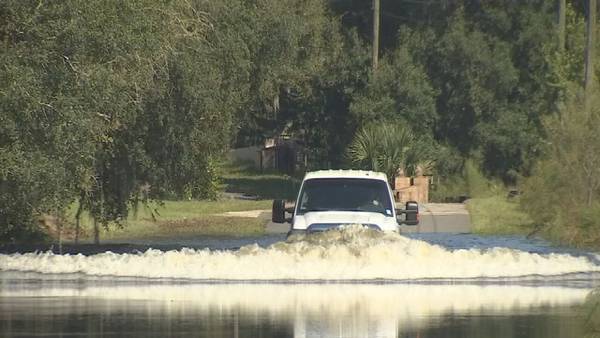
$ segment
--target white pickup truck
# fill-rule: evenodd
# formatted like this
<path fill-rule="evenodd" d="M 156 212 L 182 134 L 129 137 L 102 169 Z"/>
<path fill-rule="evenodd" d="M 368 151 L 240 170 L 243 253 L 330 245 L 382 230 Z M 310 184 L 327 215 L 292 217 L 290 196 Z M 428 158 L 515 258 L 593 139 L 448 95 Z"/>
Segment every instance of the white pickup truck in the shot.
<path fill-rule="evenodd" d="M 407 202 L 404 209 L 396 209 L 393 196 L 385 174 L 371 171 L 341 170 L 328 170 L 307 173 L 304 178 L 296 201 L 295 206 L 286 208 L 285 201 L 276 199 L 273 203 L 272 218 L 273 223 L 280 223 L 291 222 L 291 228 L 288 235 L 299 233 L 309 233 L 327 230 L 350 224 L 358 224 L 382 231 L 398 231 L 401 224 L 412 225 L 417 225 L 419 221 L 418 206 L 417 202 Z M 292 214 L 292 218 L 286 218 L 286 213 Z"/>

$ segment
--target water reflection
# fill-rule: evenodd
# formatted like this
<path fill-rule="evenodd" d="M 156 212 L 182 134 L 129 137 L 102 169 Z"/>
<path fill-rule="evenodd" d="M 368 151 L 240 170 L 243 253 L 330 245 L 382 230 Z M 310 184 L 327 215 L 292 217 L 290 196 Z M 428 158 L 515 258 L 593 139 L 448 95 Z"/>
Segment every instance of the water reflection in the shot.
<path fill-rule="evenodd" d="M 85 282 L 67 287 L 58 283 L 29 282 L 19 283 L 5 281 L 0 289 L 0 332 L 3 337 L 31 336 L 43 334 L 56 336 L 69 335 L 125 336 L 136 337 L 198 336 L 204 337 L 583 337 L 584 312 L 580 309 L 590 290 L 581 288 L 520 286 L 514 285 L 445 285 L 395 284 L 391 285 L 359 284 L 230 284 L 158 285 L 138 284 L 116 285 L 112 283 Z"/>
<path fill-rule="evenodd" d="M 587 333 L 586 337 L 593 338 L 600 338 L 600 289 L 596 289 L 587 296 L 584 308 L 584 316 L 585 320 L 584 324 L 586 333 Z"/>

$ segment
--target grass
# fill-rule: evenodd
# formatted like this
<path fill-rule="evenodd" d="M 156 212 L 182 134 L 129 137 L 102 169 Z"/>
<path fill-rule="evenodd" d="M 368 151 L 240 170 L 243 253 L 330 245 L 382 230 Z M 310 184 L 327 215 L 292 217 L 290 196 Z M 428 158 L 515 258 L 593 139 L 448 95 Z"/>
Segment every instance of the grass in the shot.
<path fill-rule="evenodd" d="M 529 234 L 534 228 L 533 220 L 521 209 L 518 197 L 508 198 L 508 188 L 501 182 L 497 180 L 486 178 L 473 160 L 467 160 L 461 174 L 445 178 L 437 185 L 432 193 L 432 200 L 443 202 L 452 202 L 459 200 L 459 196 L 469 196 L 466 205 L 470 215 L 473 233 L 486 235 Z"/>
<path fill-rule="evenodd" d="M 519 198 L 509 199 L 505 196 L 498 194 L 490 197 L 473 198 L 467 201 L 467 208 L 469 211 L 473 228 L 473 232 L 480 234 L 498 235 L 501 234 L 528 234 L 533 228 L 533 222 L 527 214 L 520 209 L 518 199 Z"/>
<path fill-rule="evenodd" d="M 159 239 L 167 239 L 187 238 L 197 236 L 238 236 L 259 235 L 264 233 L 265 220 L 264 219 L 243 217 L 230 217 L 210 215 L 203 215 L 196 218 L 169 220 L 154 222 L 145 221 L 131 222 L 125 227 L 102 232 L 101 239 L 106 240 L 114 240 Z M 90 240 L 93 239 L 89 236 L 85 239 Z"/>
<path fill-rule="evenodd" d="M 230 211 L 241 211 L 263 209 L 270 209 L 272 201 L 264 200 L 255 201 L 237 200 L 203 201 L 166 201 L 161 205 L 156 204 L 149 207 L 139 207 L 137 213 L 131 212 L 123 227 L 114 224 L 109 226 L 109 231 L 102 230 L 100 236 L 101 240 L 155 239 L 160 238 L 176 238 L 194 236 L 235 236 L 258 235 L 264 233 L 266 220 L 258 218 L 221 216 L 220 214 Z M 80 240 L 90 242 L 93 238 L 92 222 L 88 215 L 84 214 L 81 218 L 81 227 Z M 73 224 L 66 232 L 67 240 L 74 238 Z M 69 210 L 70 223 L 74 224 L 74 217 L 76 205 Z"/>
<path fill-rule="evenodd" d="M 132 220 L 152 218 L 151 209 L 157 208 L 157 219 L 166 220 L 187 219 L 208 215 L 218 214 L 230 211 L 240 211 L 264 209 L 270 209 L 272 201 L 266 200 L 258 200 L 254 201 L 250 200 L 225 199 L 214 201 L 195 200 L 185 201 L 165 201 L 162 206 L 158 205 L 153 205 L 149 208 L 140 207 L 136 215 L 133 212 L 129 219 Z"/>
<path fill-rule="evenodd" d="M 225 168 L 226 174 L 223 175 L 223 187 L 226 192 L 232 192 L 245 193 L 250 195 L 254 195 L 261 199 L 283 199 L 292 200 L 296 198 L 301 183 L 301 179 L 295 177 L 277 173 L 262 173 L 239 164 L 236 166 L 230 165 Z"/>

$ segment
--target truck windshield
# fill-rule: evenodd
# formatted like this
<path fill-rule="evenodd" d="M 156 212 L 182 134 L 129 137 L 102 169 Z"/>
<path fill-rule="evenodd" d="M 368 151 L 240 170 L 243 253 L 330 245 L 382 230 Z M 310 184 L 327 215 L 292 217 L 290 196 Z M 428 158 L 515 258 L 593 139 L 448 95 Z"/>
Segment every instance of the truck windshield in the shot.
<path fill-rule="evenodd" d="M 322 179 L 311 179 L 304 182 L 298 201 L 299 205 L 296 214 L 301 215 L 308 212 L 319 211 L 360 211 L 381 213 L 387 216 L 393 216 L 392 205 L 387 183 L 381 180 L 349 178 L 326 178 Z"/>

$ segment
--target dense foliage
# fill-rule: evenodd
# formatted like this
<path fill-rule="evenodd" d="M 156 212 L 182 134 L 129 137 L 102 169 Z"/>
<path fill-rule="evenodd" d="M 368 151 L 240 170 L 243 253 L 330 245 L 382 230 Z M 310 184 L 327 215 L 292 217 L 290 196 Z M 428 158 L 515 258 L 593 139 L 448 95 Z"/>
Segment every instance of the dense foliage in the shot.
<path fill-rule="evenodd" d="M 49 1 L 4 0 L 0 4 L 0 238 L 17 239 L 32 232 L 39 214 L 61 215 L 75 200 L 103 226 L 124 219 L 132 205 L 146 199 L 183 198 L 215 198 L 218 185 L 220 159 L 228 147 L 254 145 L 285 130 L 301 140 L 307 148 L 309 168 L 348 166 L 347 152 L 356 132 L 373 123 L 398 125 L 416 135 L 437 176 L 448 177 L 462 173 L 465 159 L 473 159 L 485 174 L 513 184 L 521 177 L 549 170 L 546 164 L 535 165 L 538 159 L 552 153 L 546 145 L 556 131 L 552 116 L 568 110 L 568 88 L 579 85 L 583 73 L 584 9 L 579 2 L 567 1 L 567 44 L 561 48 L 555 33 L 556 1 L 480 1 L 472 0 L 432 2 L 382 0 L 380 68 L 372 72 L 370 48 L 372 15 L 370 1 L 310 0 L 135 0 L 120 2 L 66 0 Z"/>
<path fill-rule="evenodd" d="M 386 121 L 382 123 L 376 123 L 368 124 L 358 130 L 355 136 L 349 146 L 348 153 L 349 160 L 357 167 L 363 167 L 375 171 L 382 172 L 386 174 L 392 186 L 394 186 L 394 180 L 400 171 L 407 175 L 415 175 L 418 170 L 425 170 L 425 168 L 430 161 L 429 153 L 425 151 L 427 148 L 424 143 L 416 137 L 412 131 L 405 125 Z"/>
<path fill-rule="evenodd" d="M 214 192 L 214 157 L 221 153 L 230 133 L 235 103 L 229 95 L 214 95 L 216 87 L 226 88 L 234 81 L 222 73 L 221 51 L 207 43 L 215 38 L 209 29 L 205 13 L 183 1 L 157 6 L 154 1 L 108 2 L 88 2 L 64 0 L 51 2 L 7 1 L 0 3 L 0 37 L 3 43 L 0 94 L 0 156 L 2 165 L 0 179 L 1 199 L 0 211 L 1 237 L 10 238 L 20 237 L 40 214 L 60 215 L 76 199 L 103 225 L 124 219 L 133 200 L 162 197 L 169 193 L 180 195 L 188 194 L 198 197 L 210 197 Z M 194 60 L 207 58 L 220 62 L 198 63 Z"/>
<path fill-rule="evenodd" d="M 544 156 L 535 167 L 534 174 L 525 180 L 522 202 L 540 230 L 546 230 L 558 240 L 574 244 L 583 244 L 592 245 L 600 243 L 600 235 L 598 231 L 600 224 L 600 135 L 600 106 L 596 97 L 590 109 L 586 109 L 582 95 L 573 95 L 559 113 L 546 119 L 546 129 L 549 134 Z"/>

